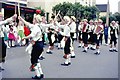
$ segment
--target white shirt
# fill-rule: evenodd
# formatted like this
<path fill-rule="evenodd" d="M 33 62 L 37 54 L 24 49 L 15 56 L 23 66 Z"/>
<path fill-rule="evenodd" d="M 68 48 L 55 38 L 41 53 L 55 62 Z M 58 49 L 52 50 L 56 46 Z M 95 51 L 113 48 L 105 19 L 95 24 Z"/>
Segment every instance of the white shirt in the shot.
<path fill-rule="evenodd" d="M 64 31 L 64 36 L 70 37 L 70 27 L 66 25 L 65 24 Z"/>
<path fill-rule="evenodd" d="M 69 25 L 70 27 L 70 32 L 75 33 L 76 31 L 76 24 L 77 23 L 73 22 Z"/>
<path fill-rule="evenodd" d="M 78 29 L 80 31 L 82 31 L 82 26 L 83 25 L 79 24 Z"/>
<path fill-rule="evenodd" d="M 4 26 L 3 25 L 7 23 L 9 23 L 7 22 L 14 20 L 11 18 L 13 17 L 9 18 L 3 21 L 0 21 L 0 37 L 4 37 L 4 27 L 3 29 Z"/>
<path fill-rule="evenodd" d="M 89 32 L 92 32 L 94 30 L 95 26 L 94 25 L 90 25 L 89 23 Z"/>
<path fill-rule="evenodd" d="M 34 24 L 36 25 L 30 24 L 29 23 L 29 27 L 31 28 L 31 34 L 28 36 L 31 36 L 34 41 L 38 41 L 36 40 L 42 41 L 42 34 L 41 30 L 38 25 L 40 24 Z"/>

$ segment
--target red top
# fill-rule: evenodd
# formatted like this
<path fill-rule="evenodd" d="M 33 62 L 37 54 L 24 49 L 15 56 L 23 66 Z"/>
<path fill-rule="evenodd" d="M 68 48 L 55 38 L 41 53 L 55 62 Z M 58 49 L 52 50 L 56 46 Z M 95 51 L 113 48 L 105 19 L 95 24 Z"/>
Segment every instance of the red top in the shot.
<path fill-rule="evenodd" d="M 30 33 L 30 31 L 28 27 L 24 26 L 24 32 L 25 36 L 28 36 Z"/>

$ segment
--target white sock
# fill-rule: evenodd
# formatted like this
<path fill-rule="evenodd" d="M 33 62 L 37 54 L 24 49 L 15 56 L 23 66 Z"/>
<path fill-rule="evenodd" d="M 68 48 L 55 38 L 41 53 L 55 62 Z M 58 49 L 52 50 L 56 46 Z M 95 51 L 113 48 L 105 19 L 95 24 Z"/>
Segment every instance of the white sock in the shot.
<path fill-rule="evenodd" d="M 93 45 L 93 49 L 96 49 L 96 45 Z"/>
<path fill-rule="evenodd" d="M 37 64 L 40 74 L 43 74 L 42 67 L 41 69 L 41 65 L 42 64 L 38 63 Z"/>
<path fill-rule="evenodd" d="M 90 48 L 92 48 L 94 46 L 90 44 Z"/>
<path fill-rule="evenodd" d="M 50 52 L 50 49 L 48 49 L 47 52 Z"/>
<path fill-rule="evenodd" d="M 60 48 L 61 47 L 59 42 L 58 44 L 58 48 Z"/>
<path fill-rule="evenodd" d="M 83 48 L 87 51 L 87 47 Z"/>
<path fill-rule="evenodd" d="M 112 50 L 112 48 L 109 48 L 109 50 Z"/>
<path fill-rule="evenodd" d="M 71 54 L 69 54 L 68 61 L 70 64 L 71 62 Z"/>
<path fill-rule="evenodd" d="M 74 51 L 71 51 L 71 56 L 75 56 L 75 55 Z"/>
<path fill-rule="evenodd" d="M 40 77 L 40 72 L 37 65 L 34 67 L 36 75 L 39 77 Z"/>
<path fill-rule="evenodd" d="M 80 48 L 81 47 L 81 43 L 79 43 Z"/>
<path fill-rule="evenodd" d="M 12 40 L 12 46 L 15 46 L 15 41 Z"/>
<path fill-rule="evenodd" d="M 69 59 L 67 59 L 69 58 L 65 59 L 65 64 L 68 64 L 69 63 Z"/>
<path fill-rule="evenodd" d="M 82 43 L 82 48 L 84 45 L 84 43 Z"/>
<path fill-rule="evenodd" d="M 91 46 L 91 44 L 89 44 L 88 47 L 89 49 Z"/>
<path fill-rule="evenodd" d="M 68 64 L 69 62 L 69 58 L 68 60 L 69 56 L 70 55 L 67 55 L 67 59 L 65 59 L 65 64 Z"/>
<path fill-rule="evenodd" d="M 115 50 L 116 50 L 116 47 L 112 48 Z"/>
<path fill-rule="evenodd" d="M 100 49 L 97 49 L 97 52 L 100 53 Z"/>

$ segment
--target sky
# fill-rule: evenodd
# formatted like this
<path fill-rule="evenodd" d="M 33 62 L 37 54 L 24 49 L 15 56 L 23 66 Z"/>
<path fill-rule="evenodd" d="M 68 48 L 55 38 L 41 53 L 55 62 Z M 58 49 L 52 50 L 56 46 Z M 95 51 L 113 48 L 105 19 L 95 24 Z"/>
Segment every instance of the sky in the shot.
<path fill-rule="evenodd" d="M 110 5 L 110 12 L 112 12 L 113 13 L 118 12 L 118 3 L 120 0 L 109 0 Z M 107 4 L 107 2 L 108 0 L 96 0 L 96 4 Z"/>

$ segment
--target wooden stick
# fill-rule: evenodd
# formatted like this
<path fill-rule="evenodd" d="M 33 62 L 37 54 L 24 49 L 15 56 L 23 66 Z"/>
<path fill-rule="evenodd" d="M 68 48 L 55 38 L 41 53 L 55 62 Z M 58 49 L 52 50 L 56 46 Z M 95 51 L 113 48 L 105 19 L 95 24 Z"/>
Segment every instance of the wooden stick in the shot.
<path fill-rule="evenodd" d="M 55 20 L 57 18 L 60 13 L 60 9 L 58 13 L 55 17 Z"/>
<path fill-rule="evenodd" d="M 59 13 L 58 17 L 59 16 L 61 20 L 63 20 L 61 15 Z"/>
<path fill-rule="evenodd" d="M 18 14 L 20 17 L 20 5 L 19 0 L 18 1 Z"/>

